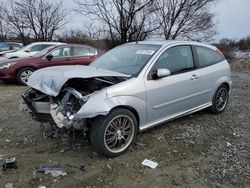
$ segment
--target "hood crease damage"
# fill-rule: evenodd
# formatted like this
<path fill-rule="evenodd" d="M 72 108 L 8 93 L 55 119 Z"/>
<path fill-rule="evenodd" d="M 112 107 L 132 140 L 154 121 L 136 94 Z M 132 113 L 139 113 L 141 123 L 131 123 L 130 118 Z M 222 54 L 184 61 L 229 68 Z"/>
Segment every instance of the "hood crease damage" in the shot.
<path fill-rule="evenodd" d="M 95 96 L 95 102 L 97 97 L 101 100 L 106 100 L 106 88 L 119 83 L 128 79 L 131 76 L 107 70 L 99 69 L 93 67 L 83 66 L 63 66 L 55 68 L 43 69 L 34 72 L 27 83 L 31 87 L 23 96 L 23 101 L 20 106 L 21 109 L 30 112 L 35 120 L 42 122 L 50 122 L 55 123 L 58 128 L 66 128 L 68 129 L 72 127 L 76 129 L 80 129 L 84 126 L 86 126 L 86 118 L 90 118 L 100 114 L 104 115 L 109 112 L 109 104 L 105 105 L 99 106 L 98 102 L 94 103 L 90 100 L 92 96 Z M 85 103 L 88 106 L 96 105 L 95 110 L 87 113 L 86 115 Z"/>

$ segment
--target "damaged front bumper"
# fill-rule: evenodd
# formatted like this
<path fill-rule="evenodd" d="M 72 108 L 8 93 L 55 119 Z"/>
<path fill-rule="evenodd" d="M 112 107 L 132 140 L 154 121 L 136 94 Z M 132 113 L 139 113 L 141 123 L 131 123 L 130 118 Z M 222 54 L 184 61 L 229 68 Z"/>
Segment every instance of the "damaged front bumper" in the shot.
<path fill-rule="evenodd" d="M 65 94 L 60 101 L 58 98 L 45 95 L 41 93 L 34 89 L 30 88 L 23 96 L 22 94 L 22 99 L 19 106 L 20 110 L 27 112 L 31 115 L 34 120 L 44 123 L 55 123 L 58 128 L 64 128 L 68 129 L 70 128 L 79 129 L 83 128 L 86 124 L 86 119 L 82 118 L 80 119 L 75 117 L 77 110 L 74 106 L 82 106 L 87 100 L 90 95 L 84 96 L 79 92 L 72 88 L 67 88 L 64 92 Z M 77 105 L 73 103 L 72 99 L 78 103 Z"/>

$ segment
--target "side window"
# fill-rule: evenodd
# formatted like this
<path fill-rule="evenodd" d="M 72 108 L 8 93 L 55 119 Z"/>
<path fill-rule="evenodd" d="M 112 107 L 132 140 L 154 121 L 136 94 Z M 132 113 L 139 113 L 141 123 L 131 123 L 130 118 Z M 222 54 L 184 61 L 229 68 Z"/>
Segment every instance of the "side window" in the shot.
<path fill-rule="evenodd" d="M 89 55 L 97 55 L 97 51 L 93 49 L 89 48 Z"/>
<path fill-rule="evenodd" d="M 31 51 L 33 52 L 36 51 L 40 51 L 52 45 L 46 44 L 41 44 L 39 45 L 35 45 L 31 47 Z"/>
<path fill-rule="evenodd" d="M 166 50 L 159 58 L 156 62 L 155 67 L 157 69 L 162 68 L 166 68 L 170 70 L 171 74 L 174 74 L 194 68 L 194 63 L 193 58 L 192 51 L 190 46 L 177 46 Z"/>
<path fill-rule="evenodd" d="M 80 47 L 73 47 L 73 55 L 76 56 L 90 56 L 95 55 L 97 54 L 96 50 L 90 48 Z"/>
<path fill-rule="evenodd" d="M 30 48 L 32 52 L 36 51 L 40 51 L 42 49 L 42 45 L 35 45 Z"/>
<path fill-rule="evenodd" d="M 89 49 L 84 47 L 73 47 L 73 55 L 76 56 L 88 56 L 89 54 Z"/>
<path fill-rule="evenodd" d="M 13 50 L 18 50 L 22 47 L 17 46 L 13 46 Z"/>
<path fill-rule="evenodd" d="M 211 49 L 204 47 L 196 46 L 194 47 L 197 55 L 200 67 L 204 67 L 216 64 L 217 63 L 224 60 L 225 58 L 221 55 L 215 51 Z"/>
<path fill-rule="evenodd" d="M 68 47 L 60 47 L 62 48 L 58 48 L 51 52 L 50 54 L 54 56 L 52 57 L 58 57 L 71 56 L 71 49 Z"/>
<path fill-rule="evenodd" d="M 41 49 L 38 51 L 40 51 L 53 45 L 45 44 L 43 45 L 41 45 Z"/>
<path fill-rule="evenodd" d="M 5 46 L 0 48 L 0 52 L 5 51 L 11 50 L 10 47 L 11 46 Z"/>

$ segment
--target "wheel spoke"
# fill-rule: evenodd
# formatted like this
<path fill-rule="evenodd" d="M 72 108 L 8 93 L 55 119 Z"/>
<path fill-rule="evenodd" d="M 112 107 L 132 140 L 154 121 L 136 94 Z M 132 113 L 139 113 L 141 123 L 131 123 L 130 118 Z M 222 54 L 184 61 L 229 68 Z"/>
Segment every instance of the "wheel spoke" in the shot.
<path fill-rule="evenodd" d="M 227 92 L 225 88 L 221 88 L 218 92 L 216 96 L 216 100 L 215 102 L 217 109 L 221 111 L 225 108 L 227 101 L 227 96 L 228 98 Z"/>
<path fill-rule="evenodd" d="M 115 146 L 117 143 L 118 138 L 117 140 L 116 138 L 112 145 L 108 146 L 111 148 L 115 147 Z"/>
<path fill-rule="evenodd" d="M 135 131 L 133 127 L 133 122 L 131 118 L 125 115 L 119 115 L 110 121 L 106 129 L 105 134 L 105 142 L 108 149 L 113 152 L 121 151 L 125 149 L 131 142 L 133 138 L 134 131 Z"/>
<path fill-rule="evenodd" d="M 107 144 L 109 144 L 113 142 L 116 138 L 115 136 L 113 137 L 112 137 L 109 139 L 107 139 Z"/>

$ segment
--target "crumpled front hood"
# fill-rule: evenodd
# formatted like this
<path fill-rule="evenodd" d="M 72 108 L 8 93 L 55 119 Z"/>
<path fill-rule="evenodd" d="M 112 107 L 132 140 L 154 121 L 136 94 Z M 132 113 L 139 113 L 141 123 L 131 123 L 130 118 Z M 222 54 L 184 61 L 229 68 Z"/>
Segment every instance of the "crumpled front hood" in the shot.
<path fill-rule="evenodd" d="M 108 70 L 104 69 L 101 69 L 89 66 L 79 65 L 75 65 L 73 66 L 59 66 L 46 68 L 35 71 L 30 77 L 28 81 L 27 85 L 44 93 L 51 96 L 57 96 L 63 86 L 69 79 L 74 78 L 84 78 L 105 77 L 130 77 L 130 75 L 128 75 Z"/>

